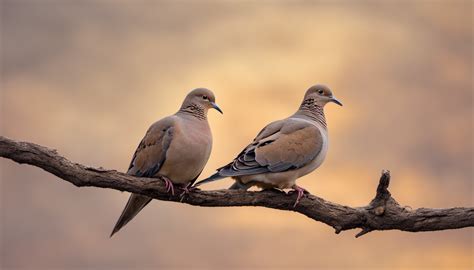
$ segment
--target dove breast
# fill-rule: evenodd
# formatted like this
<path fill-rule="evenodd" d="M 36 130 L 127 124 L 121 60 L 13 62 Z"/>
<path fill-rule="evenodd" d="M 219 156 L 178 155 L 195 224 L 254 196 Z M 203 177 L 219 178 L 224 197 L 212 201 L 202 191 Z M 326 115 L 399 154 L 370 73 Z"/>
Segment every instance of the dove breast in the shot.
<path fill-rule="evenodd" d="M 209 125 L 207 121 L 198 121 L 192 117 L 184 117 L 170 116 L 175 118 L 175 124 L 173 132 L 173 139 L 169 147 L 164 164 L 158 173 L 165 176 L 175 183 L 178 184 L 186 184 L 194 180 L 201 173 L 209 158 L 212 148 L 212 137 Z"/>

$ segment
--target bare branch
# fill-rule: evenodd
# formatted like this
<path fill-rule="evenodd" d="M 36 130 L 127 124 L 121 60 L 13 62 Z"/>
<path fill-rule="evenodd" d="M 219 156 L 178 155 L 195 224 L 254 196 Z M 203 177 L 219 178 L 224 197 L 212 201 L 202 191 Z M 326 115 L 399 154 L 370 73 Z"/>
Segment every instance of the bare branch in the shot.
<path fill-rule="evenodd" d="M 288 195 L 276 190 L 272 190 L 257 192 L 233 190 L 223 190 L 207 191 L 197 190 L 192 192 L 183 202 L 191 205 L 210 207 L 250 206 L 259 206 L 276 209 L 294 211 L 333 227 L 337 233 L 347 230 L 359 228 L 363 230 L 355 236 L 359 237 L 374 230 L 397 230 L 414 232 L 456 229 L 474 226 L 474 208 L 459 207 L 446 209 L 433 209 L 423 208 L 412 210 L 400 206 L 393 198 L 388 190 L 390 179 L 390 171 L 383 171 L 374 199 L 365 207 L 349 207 L 330 202 L 313 195 L 308 195 L 293 209 L 296 194 Z M 10 159 L 19 163 L 32 165 L 43 169 L 79 187 L 88 186 L 113 189 L 146 195 L 160 200 L 180 202 L 179 196 L 172 196 L 167 193 L 163 181 L 158 178 L 139 178 L 112 170 L 88 167 L 72 162 L 61 156 L 54 150 L 28 142 L 19 142 L 0 136 L 0 156 Z"/>

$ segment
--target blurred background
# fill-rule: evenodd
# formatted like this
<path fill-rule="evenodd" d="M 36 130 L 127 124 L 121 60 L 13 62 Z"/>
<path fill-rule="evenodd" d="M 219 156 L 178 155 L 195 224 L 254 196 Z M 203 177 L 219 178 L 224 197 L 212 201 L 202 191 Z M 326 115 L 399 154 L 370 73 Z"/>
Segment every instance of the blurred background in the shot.
<path fill-rule="evenodd" d="M 403 206 L 438 208 L 473 205 L 473 30 L 471 1 L 388 1 L 382 4 L 374 2 L 276 1 L 119 1 L 1 0 L 1 113 L 1 135 L 54 148 L 73 161 L 87 165 L 125 171 L 136 147 L 151 123 L 178 110 L 184 96 L 194 87 L 207 87 L 215 92 L 224 115 L 211 111 L 209 116 L 214 138 L 213 152 L 201 179 L 229 161 L 269 122 L 286 117 L 297 109 L 307 88 L 316 83 L 326 83 L 344 104 L 342 108 L 331 104 L 326 107 L 331 143 L 327 159 L 321 168 L 297 182 L 312 193 L 331 201 L 352 206 L 364 206 L 373 198 L 382 168 L 392 171 L 391 193 Z M 129 196 L 118 191 L 94 188 L 77 188 L 37 168 L 1 159 L 1 237 L 0 268 L 5 269 L 192 269 L 473 269 L 473 229 L 436 232 L 412 233 L 393 231 L 371 233 L 359 239 L 354 238 L 355 230 L 336 235 L 332 228 L 295 213 L 259 208 L 203 208 L 155 200 L 111 240 L 109 235 Z M 226 188 L 232 181 L 227 180 L 204 187 L 210 189 Z"/>

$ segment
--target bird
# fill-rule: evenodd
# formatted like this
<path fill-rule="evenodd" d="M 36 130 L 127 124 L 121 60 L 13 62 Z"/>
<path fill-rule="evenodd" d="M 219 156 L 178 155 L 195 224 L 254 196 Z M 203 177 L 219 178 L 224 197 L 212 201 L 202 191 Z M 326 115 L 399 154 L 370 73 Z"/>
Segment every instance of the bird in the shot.
<path fill-rule="evenodd" d="M 211 90 L 204 88 L 195 88 L 186 96 L 179 110 L 174 114 L 161 119 L 151 125 L 138 146 L 131 160 L 127 174 L 141 177 L 160 178 L 164 180 L 167 192 L 174 195 L 174 184 L 180 185 L 184 192 L 189 192 L 189 189 L 201 173 L 210 156 L 212 145 L 212 136 L 207 117 L 208 109 L 215 109 L 222 114 L 223 112 L 215 102 L 215 96 Z M 132 193 L 110 236 L 111 237 L 116 233 L 139 213 L 153 198 L 146 196 Z"/>
<path fill-rule="evenodd" d="M 242 150 L 232 162 L 218 169 L 216 173 L 197 183 L 194 187 L 229 177 L 233 178 L 236 182 L 228 189 L 241 189 L 246 190 L 253 186 L 265 189 L 291 189 L 297 193 L 297 198 L 293 206 L 297 205 L 305 194 L 309 192 L 295 183 L 297 179 L 312 172 L 322 164 L 328 150 L 328 134 L 324 108 L 327 103 L 332 102 L 342 107 L 341 102 L 333 96 L 332 91 L 325 85 L 317 84 L 308 89 L 298 110 L 292 115 L 287 118 L 273 122 L 264 127 L 250 144 Z"/>

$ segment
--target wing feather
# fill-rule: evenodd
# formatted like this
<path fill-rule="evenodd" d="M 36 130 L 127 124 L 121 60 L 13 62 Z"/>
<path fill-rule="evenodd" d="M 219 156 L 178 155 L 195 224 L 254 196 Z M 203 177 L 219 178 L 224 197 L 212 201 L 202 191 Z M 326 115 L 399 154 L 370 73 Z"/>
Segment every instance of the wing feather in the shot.
<path fill-rule="evenodd" d="M 167 121 L 164 119 L 157 122 L 151 126 L 137 148 L 135 152 L 129 167 L 128 174 L 144 177 L 154 177 L 160 170 L 166 159 L 166 154 L 173 138 L 173 132 L 174 130 L 172 121 Z"/>
<path fill-rule="evenodd" d="M 245 148 L 232 162 L 218 170 L 219 174 L 223 176 L 239 176 L 270 172 L 282 172 L 303 167 L 317 157 L 321 150 L 323 141 L 321 131 L 314 125 L 307 122 L 290 118 L 285 120 L 276 121 L 265 127 L 257 136 L 252 143 Z"/>

